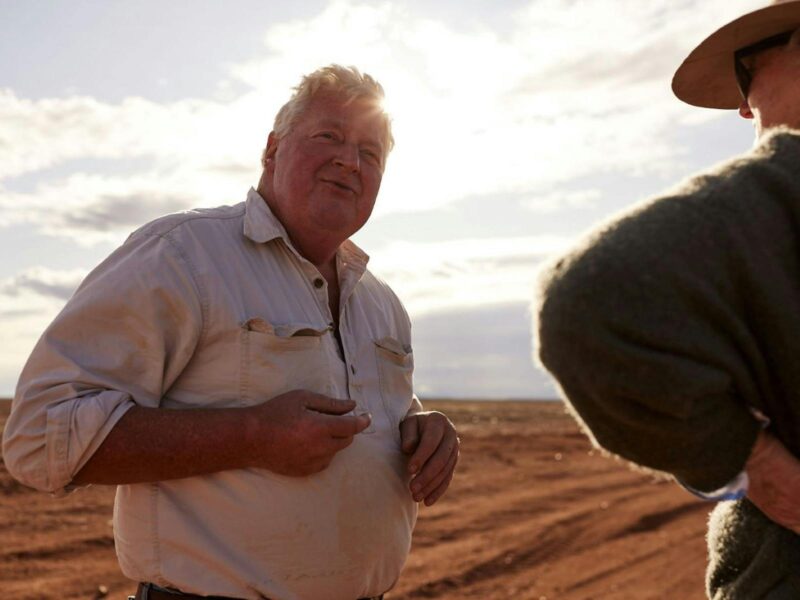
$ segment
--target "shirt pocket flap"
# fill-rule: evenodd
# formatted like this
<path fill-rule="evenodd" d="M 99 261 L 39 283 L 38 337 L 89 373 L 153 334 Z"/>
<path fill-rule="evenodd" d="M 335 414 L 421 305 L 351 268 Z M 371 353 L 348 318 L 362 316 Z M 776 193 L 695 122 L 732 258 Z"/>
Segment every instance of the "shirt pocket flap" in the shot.
<path fill-rule="evenodd" d="M 403 364 L 408 362 L 412 354 L 412 350 L 410 346 L 404 344 L 395 338 L 387 336 L 374 341 L 376 348 L 380 354 L 398 364 Z"/>
<path fill-rule="evenodd" d="M 275 336 L 280 338 L 303 337 L 319 337 L 332 330 L 332 327 L 328 326 L 321 328 L 312 325 L 300 323 L 292 323 L 277 325 L 272 324 L 260 317 L 255 317 L 247 320 L 242 324 L 243 329 L 252 332 L 261 333 Z"/>
<path fill-rule="evenodd" d="M 321 349 L 322 339 L 325 334 L 332 330 L 329 326 L 320 327 L 314 324 L 302 323 L 273 324 L 260 317 L 247 319 L 241 326 L 249 345 L 260 347 L 276 352 L 293 352 L 316 348 Z"/>
<path fill-rule="evenodd" d="M 294 337 L 320 337 L 333 329 L 332 327 L 328 326 L 323 328 L 319 328 L 305 324 L 292 323 L 288 324 L 274 326 L 274 331 L 276 336 L 285 338 Z"/>

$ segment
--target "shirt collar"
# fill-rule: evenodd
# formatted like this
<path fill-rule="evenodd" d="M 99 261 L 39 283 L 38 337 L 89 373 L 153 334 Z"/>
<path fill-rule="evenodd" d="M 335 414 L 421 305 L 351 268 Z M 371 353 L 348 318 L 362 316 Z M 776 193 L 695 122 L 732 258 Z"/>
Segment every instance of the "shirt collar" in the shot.
<path fill-rule="evenodd" d="M 244 236 L 256 243 L 265 243 L 277 238 L 282 238 L 291 246 L 288 234 L 283 226 L 271 210 L 268 204 L 252 186 L 248 192 L 245 205 L 244 228 Z"/>
<path fill-rule="evenodd" d="M 288 233 L 263 198 L 252 186 L 248 192 L 245 205 L 244 232 L 245 237 L 256 243 L 265 243 L 279 238 L 299 256 L 290 239 Z M 350 240 L 345 240 L 337 251 L 337 261 L 339 266 L 345 269 L 354 271 L 357 275 L 356 279 L 360 279 L 365 271 L 369 256 L 354 243 Z"/>

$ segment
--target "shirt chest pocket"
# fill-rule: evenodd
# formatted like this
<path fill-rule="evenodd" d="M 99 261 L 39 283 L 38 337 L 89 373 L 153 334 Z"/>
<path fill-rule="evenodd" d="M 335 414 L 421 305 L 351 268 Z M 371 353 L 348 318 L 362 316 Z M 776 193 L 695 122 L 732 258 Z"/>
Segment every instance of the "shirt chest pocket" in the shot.
<path fill-rule="evenodd" d="M 330 334 L 329 328 L 319 328 L 312 325 L 297 323 L 274 325 L 261 318 L 252 318 L 243 323 L 240 329 L 240 398 L 244 405 L 258 404 L 283 393 L 296 389 L 302 389 L 329 395 L 333 389 L 328 376 L 329 370 L 323 339 Z"/>
<path fill-rule="evenodd" d="M 378 382 L 383 405 L 390 425 L 394 430 L 399 440 L 399 424 L 405 416 L 411 407 L 413 398 L 413 353 L 410 347 L 391 337 L 386 337 L 373 341 L 377 362 Z"/>

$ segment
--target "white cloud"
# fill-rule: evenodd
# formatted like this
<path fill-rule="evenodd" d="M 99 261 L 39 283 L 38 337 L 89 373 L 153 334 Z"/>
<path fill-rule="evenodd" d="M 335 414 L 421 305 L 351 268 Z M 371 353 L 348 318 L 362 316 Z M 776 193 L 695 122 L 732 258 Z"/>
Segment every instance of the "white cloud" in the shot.
<path fill-rule="evenodd" d="M 4 301 L 4 310 L 30 311 L 32 307 L 30 303 L 32 295 L 46 300 L 53 299 L 62 303 L 70 297 L 86 274 L 85 270 L 77 269 L 60 271 L 42 267 L 34 267 L 24 271 L 13 277 L 0 282 L 0 296 L 6 296 L 11 298 L 25 300 L 16 307 L 8 306 Z M 52 307 L 48 303 L 47 308 Z"/>
<path fill-rule="evenodd" d="M 261 148 L 272 122 L 264 108 L 264 94 L 255 91 L 228 104 L 192 99 L 167 105 L 132 97 L 114 105 L 79 97 L 40 100 L 35 102 L 17 97 L 11 90 L 0 91 L 0 227 L 29 222 L 47 234 L 74 239 L 83 244 L 113 239 L 118 240 L 145 221 L 165 213 L 191 206 L 209 206 L 239 202 L 258 177 Z M 32 192 L 13 191 L 13 178 L 81 159 L 114 159 L 124 166 L 145 156 L 153 166 L 114 176 L 104 174 L 101 166 L 96 173 L 72 172 L 55 179 L 42 177 Z"/>
<path fill-rule="evenodd" d="M 566 209 L 577 209 L 590 208 L 594 206 L 596 201 L 602 197 L 602 193 L 599 190 L 590 189 L 584 190 L 558 192 L 549 192 L 536 195 L 526 200 L 522 201 L 522 206 L 535 213 L 551 213 Z"/>
<path fill-rule="evenodd" d="M 80 269 L 59 271 L 43 267 L 34 267 L 0 281 L 0 355 L 0 394 L 8 394 L 13 387 L 25 361 L 39 337 L 80 283 L 86 272 Z"/>
<path fill-rule="evenodd" d="M 463 398 L 552 398 L 557 396 L 553 383 L 549 376 L 534 367 L 530 359 L 529 315 L 526 303 L 509 303 L 483 307 L 453 308 L 445 312 L 434 313 L 415 319 L 412 332 L 415 361 L 414 381 L 416 390 L 424 402 L 428 397 L 443 396 Z"/>
<path fill-rule="evenodd" d="M 373 255 L 370 262 L 370 269 L 389 283 L 402 299 L 412 318 L 447 309 L 464 308 L 513 302 L 528 303 L 532 296 L 536 270 L 543 260 L 567 248 L 573 239 L 561 236 L 545 235 L 528 237 L 492 239 L 464 239 L 455 241 L 422 243 L 398 242 L 392 243 Z"/>
<path fill-rule="evenodd" d="M 103 242 L 121 243 L 128 234 L 146 222 L 164 214 L 203 205 L 231 204 L 243 200 L 249 183 L 247 177 L 234 170 L 200 170 L 193 174 L 182 169 L 160 174 L 151 172 L 139 174 L 135 177 L 94 175 L 76 173 L 54 183 L 41 183 L 33 194 L 0 192 L 0 226 L 26 222 L 31 223 L 43 233 L 88 245 Z"/>
<path fill-rule="evenodd" d="M 128 233 L 133 220 L 172 210 L 185 199 L 196 206 L 236 202 L 258 175 L 258 156 L 273 116 L 303 72 L 333 61 L 360 66 L 383 81 L 394 116 L 398 145 L 389 165 L 377 214 L 432 209 L 471 195 L 523 193 L 536 197 L 569 180 L 601 172 L 641 174 L 670 172 L 679 167 L 683 152 L 672 139 L 676 123 L 718 115 L 682 106 L 667 90 L 673 68 L 713 24 L 757 5 L 755 1 L 708 0 L 647 3 L 636 0 L 532 0 L 527 9 L 513 16 L 510 35 L 479 26 L 464 29 L 411 12 L 400 3 L 370 4 L 336 0 L 313 18 L 271 25 L 265 36 L 266 57 L 231 66 L 231 74 L 253 90 L 230 102 L 196 99 L 160 104 L 135 97 L 113 105 L 82 96 L 33 101 L 18 97 L 12 90 L 0 90 L 0 182 L 74 159 L 153 157 L 155 167 L 115 178 L 77 174 L 43 184 L 30 195 L 0 190 L 0 222 L 7 225 L 24 220 L 40 224 L 46 232 L 94 241 Z M 548 208 L 571 207 L 569 197 L 560 202 L 553 198 Z M 129 199 L 143 198 L 142 210 L 133 210 Z"/>
<path fill-rule="evenodd" d="M 508 26 L 501 33 L 476 20 L 467 26 L 429 18 L 397 2 L 372 3 L 338 0 L 310 18 L 270 25 L 265 31 L 263 55 L 230 67 L 230 78 L 250 91 L 233 99 L 229 82 L 220 81 L 220 94 L 162 104 L 133 96 L 115 104 L 77 95 L 30 100 L 11 89 L 0 89 L 0 228 L 31 224 L 42 233 L 88 244 L 104 241 L 120 242 L 133 228 L 157 215 L 185 208 L 239 202 L 258 177 L 260 151 L 277 110 L 302 74 L 330 62 L 354 64 L 378 77 L 387 89 L 387 104 L 394 115 L 397 148 L 390 159 L 376 214 L 427 210 L 451 204 L 465 197 L 526 197 L 529 210 L 554 214 L 592 205 L 599 197 L 590 189 L 555 194 L 556 189 L 574 189 L 581 178 L 684 173 L 686 156 L 676 138 L 682 128 L 720 117 L 720 112 L 686 107 L 672 97 L 668 85 L 675 66 L 715 26 L 761 4 L 758 0 L 531 0 L 524 10 L 508 15 Z M 570 237 L 541 236 L 509 239 L 480 239 L 424 244 L 391 243 L 373 257 L 371 268 L 391 282 L 414 316 L 433 317 L 441 311 L 530 301 L 535 270 L 545 257 L 566 247 Z M 0 282 L 0 383 L 10 377 L 81 274 L 37 269 Z M 121 169 L 88 172 L 92 158 L 115 163 Z"/>
<path fill-rule="evenodd" d="M 89 97 L 52 98 L 34 101 L 19 97 L 11 90 L 0 90 L 0 178 L 7 178 L 52 166 L 66 160 L 83 157 L 101 157 L 120 158 L 151 154 L 164 158 L 179 156 L 182 150 L 191 149 L 194 129 L 197 124 L 191 116 L 206 112 L 207 103 L 188 101 L 167 106 L 136 98 L 129 98 L 116 105 L 105 104 Z"/>

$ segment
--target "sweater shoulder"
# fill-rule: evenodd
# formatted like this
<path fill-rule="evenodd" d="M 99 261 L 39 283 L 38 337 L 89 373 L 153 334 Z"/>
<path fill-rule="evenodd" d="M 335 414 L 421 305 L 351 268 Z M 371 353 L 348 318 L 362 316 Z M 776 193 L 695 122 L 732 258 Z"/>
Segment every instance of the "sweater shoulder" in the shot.
<path fill-rule="evenodd" d="M 749 246 L 781 244 L 792 237 L 794 222 L 800 222 L 800 180 L 794 166 L 800 158 L 800 134 L 780 130 L 768 136 L 750 152 L 721 163 L 682 182 L 666 192 L 633 205 L 596 226 L 580 238 L 571 249 L 543 269 L 540 281 L 547 284 L 560 279 L 566 274 L 590 277 L 594 274 L 624 273 L 625 278 L 635 274 L 646 279 L 654 266 L 696 268 L 715 261 L 720 254 L 728 251 L 747 252 Z"/>

